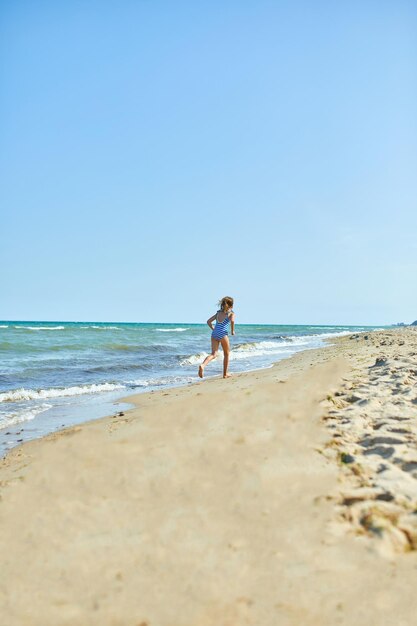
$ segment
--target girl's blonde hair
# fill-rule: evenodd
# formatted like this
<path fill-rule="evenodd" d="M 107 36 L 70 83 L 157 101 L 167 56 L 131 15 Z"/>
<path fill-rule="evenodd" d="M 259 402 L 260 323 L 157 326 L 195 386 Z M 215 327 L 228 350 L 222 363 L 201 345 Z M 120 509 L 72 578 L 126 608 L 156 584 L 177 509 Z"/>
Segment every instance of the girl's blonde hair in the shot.
<path fill-rule="evenodd" d="M 231 309 L 233 307 L 234 301 L 232 297 L 226 296 L 219 301 L 218 305 L 219 305 L 221 310 L 224 311 L 227 309 Z"/>

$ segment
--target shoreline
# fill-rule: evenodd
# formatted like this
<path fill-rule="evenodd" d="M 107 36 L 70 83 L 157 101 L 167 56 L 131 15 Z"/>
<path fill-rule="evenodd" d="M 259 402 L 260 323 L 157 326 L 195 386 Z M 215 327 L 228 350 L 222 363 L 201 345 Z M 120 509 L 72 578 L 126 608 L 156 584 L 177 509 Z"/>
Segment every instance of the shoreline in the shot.
<path fill-rule="evenodd" d="M 0 549 L 4 566 L 0 580 L 0 615 L 7 615 L 9 625 L 144 624 L 151 626 L 239 625 L 326 626 L 330 624 L 412 624 L 417 609 L 414 589 L 417 549 L 413 539 L 416 477 L 410 451 L 416 442 L 417 406 L 413 377 L 417 376 L 417 331 L 398 329 L 364 333 L 331 339 L 333 345 L 299 352 L 267 369 L 237 374 L 226 380 L 214 377 L 181 387 L 124 396 L 119 400 L 136 406 L 118 415 L 95 419 L 23 444 L 10 450 L 0 463 Z M 387 470 L 396 472 L 383 487 L 378 482 Z M 392 433 L 393 411 L 403 432 Z M 368 429 L 386 441 L 373 441 Z M 395 468 L 380 468 L 393 461 Z"/>
<path fill-rule="evenodd" d="M 186 382 L 179 384 L 170 384 L 157 389 L 146 390 L 135 393 L 124 394 L 110 400 L 103 398 L 101 404 L 106 405 L 112 404 L 119 409 L 100 416 L 85 420 L 81 420 L 66 426 L 56 426 L 56 429 L 37 436 L 26 439 L 18 440 L 16 444 L 6 449 L 0 450 L 0 461 L 15 449 L 33 441 L 40 441 L 47 437 L 58 436 L 63 432 L 91 423 L 117 416 L 117 414 L 121 412 L 125 413 L 134 410 L 140 397 L 149 395 L 153 397 L 160 395 L 169 395 L 167 392 L 185 389 L 199 384 L 222 380 L 222 374 L 215 374 L 204 377 L 203 381 L 196 376 L 196 380 Z M 280 363 L 289 361 L 298 355 L 306 352 L 321 351 L 329 346 L 324 344 L 321 348 L 305 348 L 269 365 L 242 372 L 236 372 L 231 375 L 237 377 L 254 374 L 260 372 L 273 368 Z M 24 429 L 21 425 L 28 424 L 26 432 L 30 430 L 31 420 L 3 428 L 18 431 L 10 434 L 15 435 L 20 435 Z M 322 341 L 329 343 L 332 338 L 326 338 Z M 122 404 L 131 405 L 129 408 L 122 408 Z M 93 398 L 99 407 L 98 398 Z M 59 423 L 60 418 L 54 420 Z M 113 391 L 110 395 L 114 395 Z"/>
<path fill-rule="evenodd" d="M 116 412 L 117 406 L 124 403 L 131 404 L 126 398 L 143 394 L 163 392 L 167 390 L 181 388 L 201 382 L 196 373 L 195 380 L 165 384 L 152 389 L 142 388 L 142 391 L 129 393 L 129 389 L 98 394 L 96 398 L 93 394 L 82 403 L 84 404 L 64 405 L 49 409 L 45 412 L 41 411 L 39 415 L 35 414 L 34 420 L 29 419 L 5 426 L 0 429 L 0 459 L 5 457 L 11 450 L 23 443 L 40 439 L 44 437 L 91 421 L 108 417 Z M 329 335 L 317 336 L 323 345 L 316 347 L 304 347 L 299 349 L 287 356 L 283 356 L 278 360 L 266 365 L 260 365 L 249 370 L 233 372 L 235 376 L 244 373 L 248 374 L 272 368 L 281 361 L 289 359 L 301 352 L 325 348 L 331 340 L 344 335 L 346 331 Z M 205 380 L 222 378 L 220 373 L 213 374 L 210 371 Z M 119 410 L 128 411 L 129 407 L 120 407 Z M 94 415 L 94 417 L 84 419 L 87 414 Z M 216 362 L 222 362 L 220 355 Z M 188 375 L 184 374 L 184 380 Z M 44 401 L 48 401 L 47 396 Z"/>

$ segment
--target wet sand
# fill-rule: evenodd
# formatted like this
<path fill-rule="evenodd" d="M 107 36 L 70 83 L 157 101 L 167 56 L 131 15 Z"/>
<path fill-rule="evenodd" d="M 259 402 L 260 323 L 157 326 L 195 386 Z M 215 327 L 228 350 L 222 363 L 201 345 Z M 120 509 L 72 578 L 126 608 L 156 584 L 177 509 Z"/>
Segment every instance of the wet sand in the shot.
<path fill-rule="evenodd" d="M 132 410 L 61 431 L 13 449 L 0 464 L 0 622 L 11 625 L 254 626 L 325 626 L 337 624 L 410 626 L 415 623 L 417 568 L 417 454 L 417 333 L 409 328 L 343 337 L 327 348 L 303 352 L 266 370 L 220 379 L 204 380 L 188 387 L 128 397 L 137 406 Z"/>

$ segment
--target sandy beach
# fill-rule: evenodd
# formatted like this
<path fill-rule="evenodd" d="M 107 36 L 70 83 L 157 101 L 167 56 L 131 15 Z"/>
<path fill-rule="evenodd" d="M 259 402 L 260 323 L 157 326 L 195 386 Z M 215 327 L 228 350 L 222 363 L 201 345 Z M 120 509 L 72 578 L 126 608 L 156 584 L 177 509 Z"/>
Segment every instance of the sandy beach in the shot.
<path fill-rule="evenodd" d="M 112 625 L 117 626 L 250 626 L 411 625 L 416 623 L 417 531 L 417 332 L 410 328 L 359 334 L 333 339 L 329 347 L 301 352 L 269 369 L 203 381 L 188 386 L 128 397 L 135 409 L 93 421 L 24 444 L 11 450 L 0 464 L 0 622 L 8 626 Z"/>

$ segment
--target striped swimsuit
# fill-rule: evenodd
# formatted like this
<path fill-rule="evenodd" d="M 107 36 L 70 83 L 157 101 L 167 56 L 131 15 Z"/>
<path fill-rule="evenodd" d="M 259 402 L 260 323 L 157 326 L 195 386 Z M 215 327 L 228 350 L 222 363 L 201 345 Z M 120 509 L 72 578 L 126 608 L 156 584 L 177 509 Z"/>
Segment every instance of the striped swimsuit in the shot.
<path fill-rule="evenodd" d="M 228 335 L 228 331 L 227 328 L 230 321 L 230 319 L 227 313 L 225 319 L 221 322 L 219 322 L 217 318 L 217 313 L 216 315 L 216 323 L 215 327 L 212 332 L 212 338 L 219 340 L 223 339 L 224 337 Z"/>

